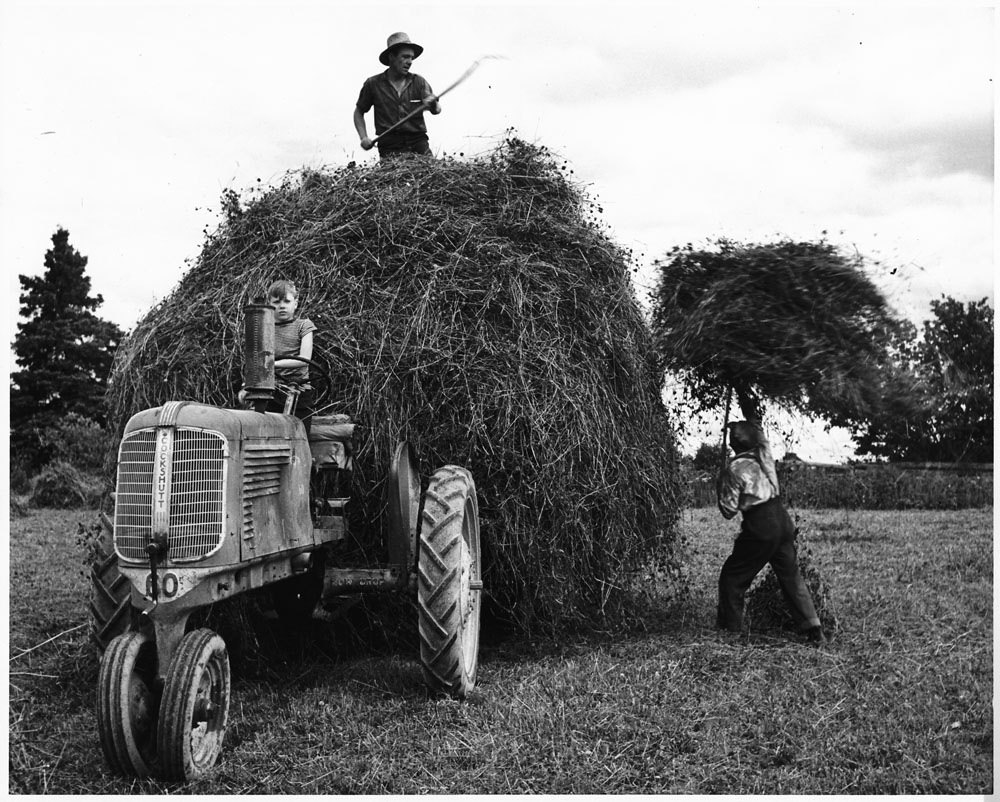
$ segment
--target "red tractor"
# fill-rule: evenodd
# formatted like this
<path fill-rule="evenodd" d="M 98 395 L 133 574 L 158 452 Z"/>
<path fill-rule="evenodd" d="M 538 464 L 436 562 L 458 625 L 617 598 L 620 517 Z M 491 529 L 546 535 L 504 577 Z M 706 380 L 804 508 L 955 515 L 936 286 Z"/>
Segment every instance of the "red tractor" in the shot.
<path fill-rule="evenodd" d="M 101 660 L 96 701 L 101 747 L 110 765 L 123 774 L 190 781 L 209 772 L 220 754 L 227 725 L 231 689 L 228 652 L 223 638 L 209 628 L 189 626 L 193 613 L 243 593 L 270 586 L 276 608 L 292 606 L 306 613 L 318 604 L 369 592 L 416 593 L 422 672 L 430 689 L 462 699 L 473 689 L 477 675 L 480 605 L 482 587 L 477 495 L 473 478 L 465 468 L 449 465 L 435 471 L 422 498 L 419 473 L 408 444 L 399 443 L 389 469 L 388 563 L 374 568 L 344 565 L 354 426 L 346 416 L 315 417 L 309 430 L 291 413 L 294 391 L 283 413 L 263 411 L 275 394 L 273 309 L 262 303 L 246 307 L 245 409 L 229 409 L 177 400 L 132 416 L 125 428 L 119 450 L 113 526 L 114 549 L 118 570 L 131 586 L 127 630 L 110 640 Z"/>

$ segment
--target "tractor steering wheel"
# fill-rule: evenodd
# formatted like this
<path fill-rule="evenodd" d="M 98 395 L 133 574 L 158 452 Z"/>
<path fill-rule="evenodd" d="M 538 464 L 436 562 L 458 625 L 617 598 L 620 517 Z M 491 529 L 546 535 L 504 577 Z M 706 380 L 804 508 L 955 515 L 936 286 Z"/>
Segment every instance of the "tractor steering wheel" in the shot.
<path fill-rule="evenodd" d="M 320 387 L 313 387 L 314 392 L 313 403 L 314 408 L 319 406 L 320 401 L 324 399 L 330 393 L 332 386 L 332 380 L 325 366 L 313 360 L 296 355 L 283 357 L 281 359 L 292 359 L 298 361 L 307 365 L 318 373 L 322 381 L 318 383 Z M 310 383 L 312 383 L 312 376 L 310 376 Z"/>

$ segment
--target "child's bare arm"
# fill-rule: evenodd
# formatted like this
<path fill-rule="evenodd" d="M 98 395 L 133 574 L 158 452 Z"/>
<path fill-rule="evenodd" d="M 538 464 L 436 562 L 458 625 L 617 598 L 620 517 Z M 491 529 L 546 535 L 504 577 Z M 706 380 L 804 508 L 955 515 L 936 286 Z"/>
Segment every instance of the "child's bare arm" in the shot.
<path fill-rule="evenodd" d="M 305 359 L 311 359 L 313 348 L 313 332 L 309 331 L 303 335 L 300 343 L 299 356 Z M 305 364 L 296 359 L 287 358 L 276 360 L 274 364 L 275 368 L 294 368 Z"/>

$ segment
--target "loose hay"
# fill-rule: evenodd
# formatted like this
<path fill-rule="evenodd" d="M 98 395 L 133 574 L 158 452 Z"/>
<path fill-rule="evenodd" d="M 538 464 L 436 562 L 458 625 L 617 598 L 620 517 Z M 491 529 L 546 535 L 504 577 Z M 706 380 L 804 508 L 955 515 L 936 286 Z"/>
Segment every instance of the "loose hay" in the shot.
<path fill-rule="evenodd" d="M 750 628 L 755 631 L 773 629 L 795 629 L 797 625 L 790 612 L 775 574 L 769 564 L 757 577 L 747 593 L 745 610 Z M 798 542 L 798 564 L 804 581 L 811 595 L 822 626 L 829 635 L 838 631 L 839 623 L 830 587 L 824 578 L 809 547 L 800 538 Z"/>
<path fill-rule="evenodd" d="M 886 407 L 903 413 L 916 401 L 910 378 L 893 368 L 887 356 L 892 333 L 899 324 L 881 292 L 866 273 L 861 256 L 844 254 L 832 244 L 785 241 L 762 245 L 747 245 L 723 239 L 710 249 L 676 248 L 664 259 L 657 262 L 658 284 L 651 295 L 656 346 L 668 370 L 676 371 L 705 409 L 720 406 L 728 388 L 810 414 L 819 414 L 834 421 L 859 420 Z"/>
<path fill-rule="evenodd" d="M 661 375 L 630 279 L 631 259 L 602 230 L 592 203 L 547 150 L 510 138 L 490 155 L 469 160 L 399 159 L 374 165 L 289 174 L 280 186 L 260 190 L 241 200 L 231 191 L 224 195 L 224 218 L 174 292 L 142 319 L 117 353 L 109 396 L 112 423 L 120 430 L 131 413 L 176 398 L 233 406 L 240 384 L 242 307 L 279 277 L 293 280 L 300 289 L 300 313 L 317 323 L 316 344 L 328 360 L 334 389 L 329 413 L 348 413 L 363 426 L 357 438 L 354 527 L 378 518 L 390 456 L 397 440 L 406 437 L 416 448 L 424 475 L 447 462 L 466 465 L 474 474 L 480 498 L 486 590 L 493 611 L 524 629 L 607 622 L 624 612 L 635 571 L 653 551 L 672 544 L 679 497 L 674 436 L 660 398 Z M 380 550 L 366 555 L 369 560 L 386 559 Z"/>
<path fill-rule="evenodd" d="M 55 460 L 45 466 L 33 480 L 28 500 L 31 506 L 38 508 L 78 509 L 83 508 L 94 508 L 106 489 L 103 479 L 95 477 L 81 470 L 72 464 L 63 460 Z"/>

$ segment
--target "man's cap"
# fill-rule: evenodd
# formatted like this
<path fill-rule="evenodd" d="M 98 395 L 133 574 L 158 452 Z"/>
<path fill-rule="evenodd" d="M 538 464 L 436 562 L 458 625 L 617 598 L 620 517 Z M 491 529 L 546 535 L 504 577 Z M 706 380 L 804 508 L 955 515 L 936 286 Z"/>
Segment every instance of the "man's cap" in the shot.
<path fill-rule="evenodd" d="M 738 421 L 728 423 L 731 444 L 738 450 L 746 450 L 767 444 L 766 436 L 761 426 L 754 422 Z"/>
<path fill-rule="evenodd" d="M 388 66 L 389 62 L 389 56 L 394 49 L 401 46 L 410 46 L 414 51 L 414 58 L 418 58 L 423 51 L 423 47 L 411 41 L 407 33 L 403 32 L 397 32 L 390 35 L 387 40 L 387 48 L 379 55 L 379 61 L 384 65 Z"/>

